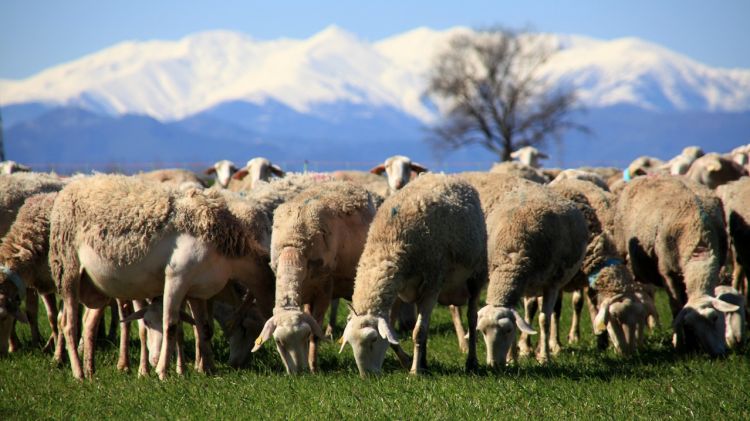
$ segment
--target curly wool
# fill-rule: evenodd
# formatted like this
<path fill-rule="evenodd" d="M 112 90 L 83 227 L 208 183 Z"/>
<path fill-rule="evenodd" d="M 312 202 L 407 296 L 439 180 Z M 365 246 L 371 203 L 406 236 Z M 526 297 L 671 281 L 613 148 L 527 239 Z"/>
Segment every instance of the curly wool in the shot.
<path fill-rule="evenodd" d="M 496 173 L 500 174 L 511 175 L 522 178 L 541 184 L 546 184 L 549 180 L 538 170 L 532 167 L 516 161 L 508 161 L 494 164 L 490 170 L 491 173 Z"/>
<path fill-rule="evenodd" d="M 587 181 L 576 179 L 562 179 L 550 185 L 553 190 L 562 196 L 576 203 L 583 205 L 579 207 L 586 217 L 591 237 L 599 234 L 604 230 L 612 232 L 614 228 L 614 217 L 616 201 L 616 196 L 608 191 L 606 191 Z"/>
<path fill-rule="evenodd" d="M 564 286 L 577 271 L 583 259 L 588 236 L 585 219 L 574 203 L 559 196 L 544 186 L 528 186 L 503 193 L 487 217 L 488 237 L 488 252 L 490 280 L 487 292 L 487 304 L 514 307 L 522 296 L 539 296 L 547 288 Z"/>
<path fill-rule="evenodd" d="M 517 176 L 509 174 L 480 172 L 463 172 L 456 175 L 460 178 L 464 180 L 477 190 L 482 204 L 483 214 L 488 215 L 490 210 L 496 205 L 506 192 L 518 189 L 534 188 L 539 186 L 539 184 Z"/>
<path fill-rule="evenodd" d="M 367 313 L 386 317 L 397 294 L 407 289 L 414 291 L 421 297 L 442 288 L 442 281 L 449 266 L 461 266 L 471 271 L 479 289 L 486 278 L 486 229 L 477 192 L 466 182 L 456 177 L 437 174 L 424 174 L 387 198 L 378 210 L 369 230 L 366 244 L 359 262 L 354 288 L 353 305 L 356 314 L 362 315 Z"/>
<path fill-rule="evenodd" d="M 56 176 L 44 173 L 22 172 L 8 175 L 0 175 L 0 238 L 9 230 L 16 217 L 17 212 L 27 198 L 35 194 L 58 191 L 63 188 L 65 183 Z"/>
<path fill-rule="evenodd" d="M 717 197 L 706 187 L 681 177 L 662 176 L 658 177 L 639 177 L 630 182 L 621 193 L 617 203 L 615 221 L 615 240 L 618 248 L 623 254 L 628 252 L 637 276 L 645 281 L 656 282 L 638 273 L 637 267 L 656 267 L 656 260 L 663 277 L 670 273 L 681 275 L 673 278 L 683 280 L 674 283 L 672 279 L 666 279 L 668 288 L 675 298 L 686 292 L 687 298 L 706 294 L 711 295 L 719 280 L 719 270 L 726 257 L 727 241 L 721 204 Z"/>
<path fill-rule="evenodd" d="M 54 286 L 46 262 L 49 249 L 49 218 L 57 192 L 30 196 L 19 210 L 18 214 L 13 224 L 0 245 L 0 264 L 4 264 L 12 271 L 20 274 L 26 282 L 27 286 L 34 288 L 44 293 L 53 292 Z"/>
<path fill-rule="evenodd" d="M 191 171 L 183 169 L 174 168 L 172 169 L 160 169 L 142 173 L 135 174 L 135 176 L 144 180 L 160 183 L 164 183 L 176 186 L 178 186 L 184 183 L 195 183 L 205 188 L 205 183 L 197 175 Z"/>
<path fill-rule="evenodd" d="M 238 192 L 249 200 L 256 202 L 265 210 L 270 219 L 273 219 L 273 215 L 276 208 L 281 204 L 289 200 L 309 187 L 319 183 L 331 181 L 330 175 L 315 173 L 287 173 L 284 177 L 275 179 L 268 182 L 260 180 L 256 181 L 254 188 L 241 189 Z"/>

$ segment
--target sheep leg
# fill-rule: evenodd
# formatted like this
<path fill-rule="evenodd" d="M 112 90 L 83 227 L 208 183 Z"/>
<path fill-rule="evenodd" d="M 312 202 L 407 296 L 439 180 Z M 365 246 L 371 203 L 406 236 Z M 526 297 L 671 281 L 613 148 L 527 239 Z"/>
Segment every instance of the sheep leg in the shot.
<path fill-rule="evenodd" d="M 77 284 L 75 287 L 67 285 L 69 282 L 62 282 L 63 288 L 62 293 L 63 297 L 65 317 L 64 318 L 64 328 L 63 328 L 67 350 L 72 372 L 74 377 L 79 380 L 83 380 L 83 372 L 80 359 L 78 353 L 78 337 L 79 309 L 77 291 Z"/>
<path fill-rule="evenodd" d="M 34 347 L 41 347 L 41 335 L 38 324 L 38 318 L 39 296 L 36 290 L 31 288 L 26 288 L 26 307 L 25 311 L 29 322 L 31 337 L 31 345 Z"/>
<path fill-rule="evenodd" d="M 179 322 L 179 314 L 181 306 L 185 293 L 178 288 L 181 283 L 179 279 L 175 277 L 167 277 L 165 284 L 163 299 L 163 324 L 164 334 L 158 363 L 156 368 L 156 372 L 160 380 L 165 380 L 168 374 L 169 361 L 174 351 L 176 338 L 177 326 Z M 196 342 L 200 341 L 199 336 L 201 335 L 196 335 Z"/>
<path fill-rule="evenodd" d="M 110 309 L 110 317 L 109 330 L 107 336 L 107 340 L 112 343 L 115 342 L 118 330 L 119 316 L 119 308 L 118 304 L 116 300 L 112 300 L 109 305 Z"/>
<path fill-rule="evenodd" d="M 537 303 L 535 297 L 526 297 L 523 299 L 524 311 L 524 319 L 530 326 L 537 310 Z M 521 356 L 529 356 L 533 353 L 533 349 L 531 343 L 530 335 L 525 333 L 521 333 L 518 343 L 519 352 Z"/>
<path fill-rule="evenodd" d="M 138 374 L 139 377 L 144 377 L 149 375 L 149 358 L 147 345 L 148 335 L 148 331 L 143 319 L 138 319 L 138 331 L 140 343 L 140 354 Z M 133 310 L 138 311 L 147 305 L 145 301 L 141 300 L 133 300 Z"/>
<path fill-rule="evenodd" d="M 10 327 L 10 334 L 8 351 L 11 353 L 17 352 L 20 348 L 20 341 L 17 335 L 15 327 L 16 325 L 16 320 L 14 319 L 9 323 Z"/>
<path fill-rule="evenodd" d="M 556 355 L 560 353 L 561 348 L 559 340 L 559 324 L 561 312 L 563 292 L 560 292 L 556 300 L 552 316 L 550 320 L 550 325 L 549 348 L 552 355 Z"/>
<path fill-rule="evenodd" d="M 420 374 L 427 370 L 427 360 L 426 356 L 427 350 L 427 339 L 431 313 L 437 301 L 437 294 L 425 297 L 419 301 L 417 307 L 418 312 L 416 324 L 412 336 L 414 344 L 414 352 L 410 374 Z"/>
<path fill-rule="evenodd" d="M 324 321 L 325 313 L 331 301 L 331 295 L 323 293 L 315 299 L 309 308 L 311 315 L 319 325 Z M 318 372 L 318 351 L 321 339 L 314 335 L 310 335 L 310 342 L 308 356 L 309 369 L 314 373 Z"/>
<path fill-rule="evenodd" d="M 469 298 L 467 309 L 467 315 L 469 332 L 469 336 L 467 349 L 468 353 L 465 366 L 467 372 L 475 372 L 479 367 L 477 356 L 476 344 L 477 342 L 477 328 L 478 296 L 478 294 Z"/>
<path fill-rule="evenodd" d="M 573 313 L 572 317 L 571 326 L 568 337 L 568 344 L 574 344 L 579 342 L 580 338 L 579 334 L 580 330 L 580 318 L 583 307 L 584 302 L 582 289 L 578 289 L 572 293 L 571 302 L 573 309 Z"/>
<path fill-rule="evenodd" d="M 586 288 L 585 290 L 587 301 L 587 307 L 589 311 L 590 316 L 590 320 L 592 324 L 592 331 L 595 332 L 596 330 L 595 326 L 593 326 L 598 310 L 598 302 L 597 293 L 591 288 Z M 609 340 L 608 334 L 606 331 L 595 334 L 597 349 L 600 351 L 604 351 L 608 348 Z"/>
<path fill-rule="evenodd" d="M 46 310 L 48 322 L 51 329 L 51 333 L 47 342 L 43 348 L 43 352 L 50 352 L 58 340 L 59 336 L 58 322 L 57 317 L 58 313 L 56 299 L 54 293 L 50 294 L 42 294 L 41 297 Z"/>
<path fill-rule="evenodd" d="M 328 338 L 334 338 L 335 333 L 336 329 L 338 308 L 340 301 L 340 299 L 336 298 L 331 301 L 330 307 L 329 322 L 327 326 L 326 325 L 325 336 Z"/>
<path fill-rule="evenodd" d="M 176 362 L 175 367 L 177 375 L 183 375 L 185 372 L 185 366 L 184 343 L 184 331 L 182 323 L 178 323 L 176 340 L 177 344 L 176 349 Z M 212 320 L 210 317 L 208 320 Z"/>
<path fill-rule="evenodd" d="M 206 300 L 192 298 L 187 299 L 196 324 L 196 328 L 197 332 L 196 339 L 197 346 L 200 351 L 200 363 L 197 368 L 198 371 L 207 374 L 212 373 L 214 369 L 212 350 L 210 345 L 213 333 L 212 327 L 210 325 L 210 321 L 207 316 L 207 307 Z"/>
<path fill-rule="evenodd" d="M 539 343 L 539 351 L 537 355 L 537 360 L 542 364 L 546 364 L 549 359 L 549 348 L 550 322 L 553 315 L 555 305 L 557 300 L 558 290 L 552 289 L 544 292 L 543 296 L 539 297 L 541 310 L 538 317 L 539 319 L 540 334 Z"/>
<path fill-rule="evenodd" d="M 130 331 L 130 322 L 121 323 L 120 332 L 120 338 L 119 353 L 117 365 L 117 369 L 121 371 L 129 371 L 129 360 L 128 355 Z M 130 314 L 131 310 L 128 301 L 117 299 L 116 302 L 119 315 L 119 320 L 122 320 Z"/>
<path fill-rule="evenodd" d="M 459 347 L 462 353 L 466 354 L 468 351 L 468 343 L 466 337 L 466 333 L 464 330 L 461 319 L 460 308 L 459 306 L 449 305 L 451 316 L 458 342 Z"/>
<path fill-rule="evenodd" d="M 65 307 L 61 307 L 59 311 L 57 316 L 58 334 L 55 340 L 56 340 L 53 361 L 59 368 L 63 363 L 65 347 L 65 330 L 66 322 Z"/>
<path fill-rule="evenodd" d="M 83 331 L 83 353 L 84 375 L 88 378 L 92 378 L 95 370 L 95 345 L 97 330 L 106 308 L 106 306 L 101 308 L 92 308 L 88 309 Z"/>

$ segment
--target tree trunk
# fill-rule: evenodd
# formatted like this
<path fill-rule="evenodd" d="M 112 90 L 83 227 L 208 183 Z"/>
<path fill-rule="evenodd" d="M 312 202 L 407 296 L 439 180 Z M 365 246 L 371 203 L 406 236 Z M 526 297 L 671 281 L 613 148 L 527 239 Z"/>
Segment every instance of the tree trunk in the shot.
<path fill-rule="evenodd" d="M 6 161 L 4 149 L 3 132 L 2 116 L 0 113 L 0 161 Z"/>

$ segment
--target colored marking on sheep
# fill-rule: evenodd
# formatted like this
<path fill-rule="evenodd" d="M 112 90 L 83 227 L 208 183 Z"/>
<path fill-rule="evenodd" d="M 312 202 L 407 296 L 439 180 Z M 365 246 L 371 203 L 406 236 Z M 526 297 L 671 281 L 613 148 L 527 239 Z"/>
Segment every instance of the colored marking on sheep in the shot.
<path fill-rule="evenodd" d="M 400 208 L 400 206 L 393 206 L 391 210 L 391 218 L 395 217 L 398 213 Z"/>
<path fill-rule="evenodd" d="M 22 300 L 25 299 L 26 291 L 26 286 L 24 282 L 20 276 L 5 265 L 0 265 L 0 270 L 10 281 L 14 283 L 18 291 L 19 296 Z"/>
<path fill-rule="evenodd" d="M 607 267 L 616 266 L 614 265 L 624 264 L 623 260 L 616 258 L 609 258 L 600 266 L 593 272 L 588 276 L 588 282 L 590 287 L 595 289 L 595 285 L 602 270 Z"/>
<path fill-rule="evenodd" d="M 626 168 L 623 172 L 623 180 L 626 182 L 628 182 L 632 180 L 632 178 L 630 174 L 629 168 Z"/>

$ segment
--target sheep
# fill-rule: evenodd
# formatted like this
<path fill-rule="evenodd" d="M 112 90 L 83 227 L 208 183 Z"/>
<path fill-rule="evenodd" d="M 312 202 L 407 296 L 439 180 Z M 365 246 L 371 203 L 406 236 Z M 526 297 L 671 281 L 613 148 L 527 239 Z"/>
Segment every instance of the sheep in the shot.
<path fill-rule="evenodd" d="M 537 358 L 543 364 L 549 359 L 548 338 L 550 330 L 550 317 L 561 287 L 568 283 L 580 268 L 588 240 L 588 232 L 584 216 L 571 201 L 564 199 L 545 187 L 529 184 L 510 190 L 498 190 L 494 203 L 487 213 L 489 276 L 486 306 L 479 310 L 477 327 L 483 334 L 487 348 L 487 364 L 492 367 L 504 365 L 509 351 L 515 339 L 515 327 L 528 334 L 535 333 L 514 308 L 523 296 L 541 296 L 542 312 L 539 316 L 540 334 L 540 348 Z M 515 347 L 512 354 L 515 359 Z"/>
<path fill-rule="evenodd" d="M 417 175 L 428 171 L 426 167 L 420 164 L 414 162 L 408 157 L 400 155 L 395 155 L 386 159 L 384 163 L 372 168 L 369 172 L 380 175 L 384 172 L 386 173 L 389 187 L 391 194 L 405 186 L 412 178 L 412 171 Z"/>
<path fill-rule="evenodd" d="M 731 160 L 714 153 L 709 153 L 695 160 L 685 176 L 687 178 L 696 182 L 704 185 L 711 189 L 715 189 L 719 186 L 738 179 L 749 174 L 742 166 Z"/>
<path fill-rule="evenodd" d="M 219 323 L 229 343 L 229 355 L 228 364 L 232 367 L 238 368 L 244 365 L 250 357 L 253 342 L 262 330 L 265 322 L 272 314 L 261 309 L 253 295 L 247 292 L 243 286 L 237 282 L 231 281 L 220 293 L 212 299 L 214 317 Z"/>
<path fill-rule="evenodd" d="M 546 184 L 549 180 L 538 170 L 532 167 L 519 162 L 511 161 L 494 164 L 490 170 L 491 173 L 495 173 L 511 175 L 526 179 L 541 184 Z"/>
<path fill-rule="evenodd" d="M 377 205 L 379 205 L 383 198 L 387 197 L 390 192 L 390 188 L 387 180 L 382 177 L 371 172 L 361 171 L 348 171 L 341 170 L 331 173 L 331 178 L 335 180 L 346 181 L 350 181 L 364 187 L 369 191 L 378 195 L 379 196 Z"/>
<path fill-rule="evenodd" d="M 627 255 L 632 271 L 638 279 L 666 288 L 673 316 L 673 343 L 679 349 L 699 345 L 714 357 L 726 353 L 724 339 L 724 317 L 719 314 L 738 310 L 736 306 L 714 297 L 714 288 L 718 283 L 719 271 L 727 253 L 727 242 L 721 204 L 711 191 L 700 185 L 680 177 L 663 176 L 659 177 L 641 177 L 630 181 L 619 196 L 615 216 L 615 239 L 619 250 Z"/>
<path fill-rule="evenodd" d="M 271 265 L 277 277 L 274 315 L 266 323 L 252 351 L 257 351 L 272 334 L 287 372 L 292 375 L 309 368 L 313 372 L 318 371 L 317 358 L 318 342 L 324 335 L 320 326 L 332 298 L 351 298 L 356 268 L 366 240 L 368 228 L 375 214 L 375 206 L 369 193 L 363 188 L 349 182 L 331 182 L 310 187 L 293 199 L 281 205 L 275 212 L 271 244 Z M 303 304 L 309 305 L 309 313 L 301 311 Z"/>
<path fill-rule="evenodd" d="M 576 179 L 586 181 L 594 184 L 598 187 L 605 191 L 609 191 L 609 187 L 605 180 L 600 176 L 598 174 L 581 170 L 571 169 L 566 169 L 559 173 L 549 184 L 553 185 L 567 179 Z"/>
<path fill-rule="evenodd" d="M 27 173 L 23 172 L 9 175 L 0 175 L 0 238 L 6 234 L 16 217 L 17 212 L 27 198 L 35 194 L 58 191 L 64 186 L 64 182 L 55 176 L 44 173 Z"/>
<path fill-rule="evenodd" d="M 49 216 L 57 192 L 30 196 L 19 210 L 17 217 L 0 245 L 0 283 L 12 283 L 18 289 L 17 293 L 22 296 L 28 292 L 35 291 L 41 296 L 47 311 L 48 319 L 51 329 L 51 336 L 45 346 L 46 350 L 53 345 L 58 335 L 57 314 L 57 305 L 55 297 L 55 285 L 51 277 L 47 260 L 49 237 Z M 30 323 L 32 342 L 37 345 L 41 342 L 36 309 L 37 301 L 35 295 L 33 300 L 27 300 L 27 318 Z M 0 352 L 7 349 L 10 337 L 0 336 Z M 58 361 L 63 356 L 57 354 Z"/>
<path fill-rule="evenodd" d="M 728 230 L 733 260 L 732 286 L 747 297 L 748 291 L 746 280 L 746 276 L 750 267 L 750 177 L 743 177 L 736 181 L 717 187 L 716 192 L 723 204 L 724 215 Z"/>
<path fill-rule="evenodd" d="M 695 161 L 699 158 L 705 155 L 704 151 L 698 146 L 689 146 L 684 148 L 682 152 L 663 165 L 661 168 L 672 175 L 682 175 L 686 174 L 693 163 Z"/>
<path fill-rule="evenodd" d="M 743 167 L 747 168 L 750 163 L 749 159 L 748 154 L 750 154 L 750 144 L 748 145 L 742 145 L 735 148 L 729 153 L 725 155 L 725 157 L 732 160 Z"/>
<path fill-rule="evenodd" d="M 573 179 L 567 179 L 551 184 L 552 189 L 564 197 L 577 203 L 586 217 L 590 236 L 585 258 L 580 271 L 565 290 L 574 290 L 573 300 L 574 312 L 568 342 L 577 342 L 578 336 L 579 315 L 581 308 L 583 293 L 587 294 L 591 302 L 592 322 L 599 313 L 601 322 L 594 325 L 596 334 L 608 332 L 617 352 L 629 354 L 635 351 L 641 341 L 643 328 L 646 323 L 650 307 L 650 303 L 644 303 L 641 296 L 637 294 L 638 287 L 617 248 L 612 237 L 616 196 L 590 183 Z M 606 343 L 602 338 L 600 344 Z M 559 318 L 558 311 L 555 318 Z"/>
<path fill-rule="evenodd" d="M 236 172 L 232 177 L 232 180 L 241 181 L 244 183 L 238 183 L 234 182 L 230 184 L 230 190 L 239 191 L 253 188 L 258 181 L 266 181 L 270 180 L 272 175 L 279 177 L 284 177 L 285 173 L 279 166 L 271 163 L 267 158 L 257 157 L 248 161 L 244 167 Z"/>
<path fill-rule="evenodd" d="M 579 167 L 578 170 L 597 174 L 604 180 L 606 181 L 609 186 L 610 183 L 610 179 L 614 178 L 618 179 L 622 179 L 622 170 L 618 168 L 614 167 L 593 167 L 586 166 L 582 167 Z"/>
<path fill-rule="evenodd" d="M 227 188 L 231 179 L 232 175 L 236 173 L 238 169 L 232 161 L 226 160 L 220 160 L 210 167 L 204 171 L 204 174 L 209 175 L 215 174 L 219 186 L 223 188 Z"/>
<path fill-rule="evenodd" d="M 511 153 L 510 156 L 512 159 L 517 160 L 523 164 L 531 167 L 537 169 L 541 167 L 539 163 L 539 159 L 548 159 L 549 157 L 545 154 L 536 148 L 532 146 L 525 146 Z"/>
<path fill-rule="evenodd" d="M 20 172 L 28 172 L 32 171 L 30 167 L 16 162 L 11 160 L 8 160 L 0 162 L 0 174 L 8 175 L 13 173 Z"/>
<path fill-rule="evenodd" d="M 352 347 L 360 376 L 380 372 L 388 344 L 399 350 L 397 339 L 388 321 L 388 314 L 397 296 L 408 303 L 416 302 L 418 310 L 417 324 L 413 332 L 414 352 L 410 373 L 417 374 L 427 369 L 426 349 L 430 315 L 436 303 L 462 305 L 468 302 L 467 317 L 469 321 L 469 348 L 465 366 L 469 370 L 477 368 L 476 345 L 476 313 L 479 293 L 487 278 L 486 229 L 477 192 L 466 182 L 453 176 L 427 174 L 419 177 L 386 199 L 377 212 L 371 225 L 357 271 L 350 314 L 341 341 L 341 352 L 348 342 Z"/>
<path fill-rule="evenodd" d="M 50 244 L 49 263 L 54 279 L 63 299 L 65 319 L 64 332 L 73 375 L 77 380 L 93 374 L 93 332 L 103 305 L 112 297 L 127 299 L 142 299 L 164 295 L 163 326 L 167 326 L 156 371 L 161 379 L 165 378 L 173 348 L 180 304 L 186 298 L 191 306 L 197 329 L 196 342 L 202 357 L 197 361 L 199 371 L 209 372 L 213 369 L 210 341 L 210 328 L 206 315 L 206 300 L 221 290 L 230 278 L 244 280 L 263 276 L 267 260 L 267 248 L 262 243 L 268 232 L 254 232 L 262 223 L 244 221 L 238 218 L 218 192 L 192 190 L 185 192 L 161 188 L 139 179 L 113 175 L 97 175 L 88 179 L 73 181 L 57 195 L 50 218 Z M 85 373 L 81 366 L 75 338 L 79 300 L 94 312 L 83 328 Z M 258 210 L 257 215 L 261 219 L 265 214 Z"/>
<path fill-rule="evenodd" d="M 167 183 L 175 186 L 179 186 L 186 184 L 191 187 L 198 186 L 205 187 L 204 182 L 196 174 L 191 171 L 183 169 L 173 168 L 175 169 L 160 169 L 136 174 L 135 176 L 141 179 L 159 183 Z"/>
<path fill-rule="evenodd" d="M 641 156 L 632 161 L 628 166 L 623 173 L 623 180 L 627 182 L 636 177 L 656 173 L 663 172 L 660 168 L 664 165 L 663 161 L 657 158 L 646 156 Z"/>
<path fill-rule="evenodd" d="M 745 297 L 734 288 L 730 286 L 720 285 L 714 289 L 714 293 L 717 298 L 723 301 L 736 305 L 738 309 L 737 311 L 724 313 L 725 325 L 725 343 L 729 349 L 736 349 L 741 347 L 745 342 L 747 337 L 746 326 L 746 317 L 747 305 Z"/>

